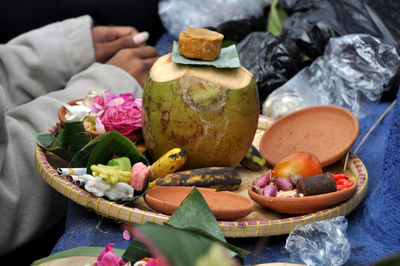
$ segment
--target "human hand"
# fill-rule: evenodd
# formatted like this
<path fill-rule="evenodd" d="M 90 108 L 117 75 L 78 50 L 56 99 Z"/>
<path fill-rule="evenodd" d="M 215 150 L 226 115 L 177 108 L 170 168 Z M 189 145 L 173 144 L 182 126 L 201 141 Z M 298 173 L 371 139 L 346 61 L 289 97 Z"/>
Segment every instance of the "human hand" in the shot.
<path fill-rule="evenodd" d="M 120 68 L 126 71 L 134 77 L 139 83 L 143 88 L 144 86 L 147 74 L 154 62 L 158 59 L 159 55 L 153 47 L 149 46 L 142 46 L 137 48 L 125 49 L 121 50 L 109 60 L 106 63 Z"/>
<path fill-rule="evenodd" d="M 143 32 L 139 33 L 134 27 L 120 26 L 97 26 L 92 29 L 92 37 L 94 46 L 95 54 L 95 58 L 97 62 L 104 63 L 114 55 L 120 50 L 128 48 L 134 48 L 138 47 L 143 46 L 148 38 L 148 32 Z"/>

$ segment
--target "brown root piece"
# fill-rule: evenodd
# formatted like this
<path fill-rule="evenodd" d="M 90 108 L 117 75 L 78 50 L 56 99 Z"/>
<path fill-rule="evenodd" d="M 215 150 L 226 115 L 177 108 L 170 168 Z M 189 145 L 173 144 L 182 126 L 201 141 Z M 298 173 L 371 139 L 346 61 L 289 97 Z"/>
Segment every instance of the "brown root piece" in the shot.
<path fill-rule="evenodd" d="M 297 181 L 297 185 L 296 185 L 298 194 L 299 193 L 301 193 L 305 196 L 317 195 L 327 193 L 333 192 L 337 191 L 336 183 L 334 178 L 333 178 L 332 174 L 326 173 L 325 174 L 321 174 L 319 175 L 302 178 L 301 178 Z"/>

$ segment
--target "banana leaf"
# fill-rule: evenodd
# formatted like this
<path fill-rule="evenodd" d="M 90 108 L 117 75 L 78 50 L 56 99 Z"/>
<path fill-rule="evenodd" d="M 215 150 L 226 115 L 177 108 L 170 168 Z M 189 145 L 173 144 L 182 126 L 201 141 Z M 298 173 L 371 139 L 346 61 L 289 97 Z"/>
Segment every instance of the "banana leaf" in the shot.
<path fill-rule="evenodd" d="M 133 231 L 133 235 L 136 240 L 146 244 L 149 249 L 154 253 L 157 253 L 157 259 L 164 259 L 171 265 L 177 266 L 198 265 L 233 265 L 232 259 L 228 255 L 223 247 L 216 242 L 193 232 L 147 222 L 145 224 L 136 226 Z M 130 261 L 134 262 L 142 259 L 144 254 L 140 250 L 136 253 L 136 249 L 130 249 L 131 245 L 125 252 L 122 257 L 126 261 Z"/>
<path fill-rule="evenodd" d="M 33 134 L 33 136 L 39 146 L 46 150 L 51 146 L 54 141 L 55 141 L 56 137 L 54 133 L 50 134 L 51 133 L 36 133 L 38 134 Z"/>
<path fill-rule="evenodd" d="M 38 266 L 44 263 L 49 262 L 49 265 L 53 265 L 51 261 L 58 259 L 64 258 L 75 257 L 92 257 L 97 258 L 101 252 L 104 248 L 105 247 L 77 247 L 79 248 L 74 248 L 59 252 L 40 259 L 33 262 L 31 266 Z M 116 256 L 121 257 L 122 255 L 125 251 L 121 249 L 117 249 L 113 248 L 114 251 Z M 84 263 L 85 261 L 86 260 L 81 261 Z"/>
<path fill-rule="evenodd" d="M 69 167 L 72 168 L 87 167 L 88 161 L 91 153 L 99 142 L 106 136 L 106 134 L 102 134 L 92 140 L 87 144 L 77 153 L 75 155 L 70 162 Z"/>
<path fill-rule="evenodd" d="M 200 192 L 195 187 L 181 205 L 173 214 L 165 224 L 164 227 L 170 227 L 183 232 L 189 232 L 197 237 L 194 238 L 180 239 L 184 246 L 194 247 L 193 242 L 199 245 L 205 245 L 210 241 L 213 243 L 219 243 L 231 250 L 230 256 L 238 255 L 239 260 L 243 263 L 243 259 L 249 252 L 227 243 L 219 227 L 216 219 Z M 139 260 L 145 257 L 151 256 L 151 252 L 136 237 L 129 246 L 123 256 L 124 259 L 129 259 L 133 261 Z M 146 244 L 151 243 L 158 249 L 159 249 L 158 245 L 164 245 L 163 242 L 173 247 L 172 240 L 173 236 L 171 237 L 160 232 L 154 235 L 155 240 L 153 238 L 146 242 Z M 168 259 L 172 256 L 180 257 L 179 256 L 184 253 L 179 248 L 175 248 L 176 253 L 171 252 L 171 254 L 168 253 Z M 194 265 L 192 262 L 186 265 Z M 163 255 L 167 256 L 164 252 Z M 171 265 L 175 265 L 173 262 Z M 166 250 L 165 252 L 170 252 Z"/>
<path fill-rule="evenodd" d="M 66 121 L 64 124 L 64 128 L 61 128 L 58 124 L 58 128 L 56 132 L 51 134 L 36 134 L 35 138 L 38 144 L 47 151 L 49 151 L 69 162 L 77 152 L 84 146 L 89 142 L 89 137 L 85 131 L 82 122 L 78 121 Z M 50 140 L 53 140 L 51 144 L 49 146 Z"/>
<path fill-rule="evenodd" d="M 202 195 L 195 187 L 182 203 L 180 207 L 175 211 L 166 223 L 166 224 L 176 228 L 194 231 L 204 236 L 213 240 L 218 241 L 237 254 L 237 255 L 242 258 L 250 253 L 249 252 L 230 244 L 226 241 L 215 217 Z"/>
<path fill-rule="evenodd" d="M 173 45 L 172 54 L 172 61 L 176 63 L 188 65 L 202 65 L 213 66 L 217 68 L 236 68 L 240 67 L 240 62 L 236 47 L 236 45 L 232 45 L 222 48 L 219 56 L 215 60 L 211 61 L 207 61 L 187 58 L 180 54 L 178 47 L 178 42 L 174 41 Z"/>
<path fill-rule="evenodd" d="M 87 164 L 87 173 L 90 174 L 92 173 L 90 166 L 94 164 L 102 164 L 107 165 L 108 161 L 116 157 L 128 157 L 130 160 L 132 165 L 138 162 L 142 162 L 146 165 L 150 165 L 149 164 L 148 160 L 143 156 L 139 152 L 133 142 L 120 133 L 116 131 L 112 131 L 101 135 L 103 136 L 100 142 L 99 141 L 90 154 Z"/>

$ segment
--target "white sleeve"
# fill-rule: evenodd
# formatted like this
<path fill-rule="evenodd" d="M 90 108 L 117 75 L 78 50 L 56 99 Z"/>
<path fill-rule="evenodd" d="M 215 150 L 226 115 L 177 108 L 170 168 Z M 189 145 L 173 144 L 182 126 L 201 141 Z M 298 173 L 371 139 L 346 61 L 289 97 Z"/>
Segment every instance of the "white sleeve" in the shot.
<path fill-rule="evenodd" d="M 75 74 L 86 68 L 95 61 L 93 44 L 91 32 L 92 20 L 88 15 L 76 18 L 70 19 L 60 22 L 54 23 L 21 35 L 0 46 L 0 83 L 4 88 L 4 96 L 7 110 L 15 106 L 28 102 L 37 97 L 46 93 L 64 88 L 68 80 Z"/>

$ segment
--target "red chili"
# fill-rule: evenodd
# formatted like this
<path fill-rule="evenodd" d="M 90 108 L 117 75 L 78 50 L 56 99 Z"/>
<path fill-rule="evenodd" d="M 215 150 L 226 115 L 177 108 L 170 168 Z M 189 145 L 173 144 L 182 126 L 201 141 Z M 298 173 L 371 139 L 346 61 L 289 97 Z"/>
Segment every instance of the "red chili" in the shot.
<path fill-rule="evenodd" d="M 333 176 L 335 180 L 344 179 L 348 179 L 348 175 L 346 174 L 332 174 L 332 176 Z"/>
<path fill-rule="evenodd" d="M 344 185 L 337 185 L 337 191 L 343 190 L 345 187 Z"/>
<path fill-rule="evenodd" d="M 342 185 L 346 186 L 346 185 L 348 181 L 347 179 L 338 179 L 340 180 L 336 180 L 336 184 L 338 185 Z"/>

